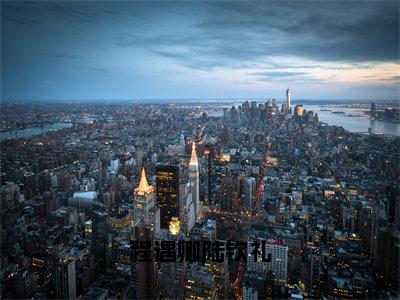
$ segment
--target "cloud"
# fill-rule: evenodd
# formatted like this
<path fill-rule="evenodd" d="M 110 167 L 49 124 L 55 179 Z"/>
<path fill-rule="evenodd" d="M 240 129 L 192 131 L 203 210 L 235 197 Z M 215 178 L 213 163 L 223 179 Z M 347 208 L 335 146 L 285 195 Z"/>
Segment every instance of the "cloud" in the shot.
<path fill-rule="evenodd" d="M 95 72 L 99 72 L 100 73 L 116 71 L 117 69 L 118 68 L 112 67 L 101 67 L 95 66 L 97 67 L 91 66 L 76 66 L 73 68 L 80 70 Z"/>
<path fill-rule="evenodd" d="M 398 76 L 392 76 L 386 79 L 387 81 L 396 83 L 397 85 L 400 84 L 400 75 L 396 75 Z"/>
<path fill-rule="evenodd" d="M 277 83 L 295 82 L 300 83 L 343 82 L 393 85 L 398 83 L 397 73 L 393 71 L 399 60 L 399 1 L 313 1 L 185 1 L 149 2 L 133 1 L 129 2 L 79 1 L 68 2 L 38 1 L 23 2 L 1 1 L 2 77 L 13 84 L 7 91 L 19 89 L 20 82 L 28 82 L 36 78 L 44 79 L 58 77 L 53 81 L 73 86 L 88 81 L 84 88 L 93 83 L 94 87 L 111 85 L 113 90 L 129 92 L 143 86 L 147 81 L 149 87 L 159 83 L 159 90 L 173 91 L 178 88 L 183 94 L 187 86 L 202 85 L 201 91 L 211 89 L 217 86 L 231 90 L 244 82 L 249 91 L 254 87 L 262 89 L 268 82 Z M 194 96 L 194 88 L 187 88 L 189 95 Z"/>
<path fill-rule="evenodd" d="M 48 57 L 58 58 L 67 59 L 75 59 L 82 58 L 82 56 L 74 54 L 58 53 L 47 52 L 39 51 L 31 51 L 30 53 L 33 55 L 38 55 Z"/>
<path fill-rule="evenodd" d="M 399 1 L 369 1 L 362 4 L 358 1 L 340 1 L 330 2 L 322 1 L 232 2 L 205 2 L 188 4 L 190 9 L 188 13 L 189 25 L 180 18 L 174 19 L 167 14 L 154 21 L 161 29 L 154 33 L 151 26 L 145 32 L 137 31 L 133 34 L 120 35 L 115 41 L 118 46 L 141 48 L 175 61 L 189 68 L 212 69 L 223 66 L 249 65 L 273 60 L 276 56 L 286 56 L 324 62 L 336 62 L 359 63 L 375 61 L 399 61 Z M 178 11 L 186 10 L 172 1 L 171 5 Z M 185 31 L 177 30 L 185 22 Z M 196 15 L 193 11 L 200 11 Z"/>
<path fill-rule="evenodd" d="M 61 18 L 84 24 L 94 24 L 98 23 L 104 14 L 111 14 L 116 13 L 96 8 L 98 3 L 82 2 L 77 1 L 69 2 L 41 1 L 2 1 L 2 16 L 9 19 L 14 22 L 29 26 L 45 23 L 50 19 L 57 19 L 61 22 Z"/>
<path fill-rule="evenodd" d="M 315 60 L 332 61 L 340 60 L 347 61 L 372 61 L 399 60 L 399 2 L 395 1 L 374 2 L 369 0 L 361 5 L 359 1 L 338 1 L 332 2 L 320 1 L 316 2 L 310 1 L 301 2 L 285 1 L 277 3 L 253 2 L 249 4 L 241 2 L 227 2 L 217 3 L 216 7 L 221 9 L 222 18 L 218 20 L 218 14 L 213 15 L 210 19 L 199 24 L 200 28 L 210 37 L 226 49 L 225 53 L 234 58 L 282 55 L 299 56 Z M 231 42 L 233 51 L 227 51 Z M 234 51 L 238 47 L 245 51 Z M 218 37 L 222 31 L 223 38 Z"/>
<path fill-rule="evenodd" d="M 106 21 L 108 16 L 113 18 L 111 26 L 116 25 L 120 22 L 128 26 L 129 30 L 123 32 L 117 31 L 112 39 L 117 46 L 142 48 L 177 61 L 187 66 L 197 66 L 203 69 L 225 64 L 250 63 L 284 55 L 322 61 L 340 61 L 355 62 L 378 61 L 395 61 L 399 59 L 399 1 L 369 1 L 361 4 L 357 1 L 297 1 L 243 2 L 239 1 L 219 2 L 206 2 L 195 3 L 169 2 L 164 12 L 157 12 L 156 7 L 163 4 L 155 1 L 153 6 L 142 2 L 121 2 L 116 5 L 99 2 L 60 2 L 50 2 L 6 3 L 3 8 L 4 14 L 13 20 L 29 26 L 53 18 L 63 18 L 65 23 L 77 22 L 87 26 Z M 174 46 L 187 50 L 175 56 Z"/>
<path fill-rule="evenodd" d="M 290 77 L 294 77 L 306 75 L 309 73 L 303 72 L 277 72 L 270 71 L 272 72 L 266 71 L 264 72 L 257 72 L 252 74 L 254 75 L 269 78 L 277 78 Z"/>
<path fill-rule="evenodd" d="M 310 77 L 310 73 L 304 72 L 279 71 L 260 71 L 252 73 L 248 74 L 251 76 L 255 76 L 257 81 L 267 82 L 290 83 L 295 83 L 316 82 L 320 81 L 318 79 L 311 76 Z"/>

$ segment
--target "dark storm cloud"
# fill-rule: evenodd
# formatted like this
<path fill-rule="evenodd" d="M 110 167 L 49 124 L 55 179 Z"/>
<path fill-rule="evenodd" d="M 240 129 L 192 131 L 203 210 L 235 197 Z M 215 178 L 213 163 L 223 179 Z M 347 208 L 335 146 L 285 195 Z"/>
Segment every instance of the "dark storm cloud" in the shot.
<path fill-rule="evenodd" d="M 231 2 L 168 2 L 168 10 L 157 12 L 157 2 L 148 3 L 136 2 L 129 3 L 123 2 L 116 5 L 106 2 L 49 2 L 7 3 L 4 7 L 6 17 L 27 26 L 32 26 L 46 18 L 62 17 L 67 24 L 69 21 L 93 24 L 100 22 L 107 16 L 114 16 L 114 24 L 125 23 L 135 31 L 136 25 L 144 21 L 142 16 L 146 16 L 155 24 L 161 26 L 159 33 L 155 32 L 149 33 L 139 30 L 135 34 L 116 32 L 112 39 L 117 46 L 145 48 L 165 57 L 173 59 L 189 67 L 193 66 L 212 67 L 237 61 L 249 62 L 267 57 L 289 55 L 324 61 L 395 61 L 399 59 L 399 1 L 374 1 L 298 1 L 242 2 Z M 180 26 L 181 18 L 185 13 L 192 23 L 177 35 L 176 28 Z M 185 47 L 186 52 L 176 53 L 176 47 Z M 168 23 L 171 30 L 163 30 L 162 26 Z M 117 18 L 125 14 L 125 18 Z"/>
<path fill-rule="evenodd" d="M 2 7 L 3 11 L 2 16 L 8 18 L 13 21 L 21 23 L 28 26 L 47 22 L 46 19 L 52 17 L 69 19 L 75 22 L 88 23 L 97 23 L 104 12 L 103 10 L 97 10 L 94 4 L 92 7 L 89 3 L 82 3 L 75 1 L 70 2 L 42 1 L 37 2 L 33 1 L 14 1 L 16 2 L 5 1 Z"/>
<path fill-rule="evenodd" d="M 105 82 L 114 89 L 129 80 L 133 90 L 144 85 L 135 81 L 139 73 L 144 83 L 157 78 L 159 86 L 163 84 L 165 74 L 180 74 L 194 70 L 212 72 L 221 69 L 223 74 L 236 69 L 260 81 L 312 81 L 311 74 L 289 74 L 287 69 L 299 70 L 330 69 L 367 68 L 375 63 L 399 61 L 399 1 L 345 1 L 190 1 L 145 1 L 71 1 L 67 2 L 53 1 L 1 1 L 1 9 L 1 71 L 4 90 L 9 91 L 19 90 L 22 83 L 27 83 L 27 92 L 34 91 L 38 81 L 44 82 L 50 80 L 56 84 L 71 84 L 64 89 L 69 92 L 77 81 L 83 88 L 87 85 L 100 86 Z M 244 82 L 249 79 L 236 77 Z M 255 74 L 253 69 L 264 73 Z M 53 90 L 62 93 L 62 89 Z M 287 65 L 290 60 L 294 65 Z M 90 78 L 87 71 L 91 71 Z"/>
<path fill-rule="evenodd" d="M 143 47 L 151 50 L 160 55 L 176 61 L 190 68 L 210 69 L 222 65 L 234 66 L 238 62 L 248 64 L 254 61 L 279 56 L 295 56 L 312 60 L 356 62 L 383 61 L 399 61 L 399 1 L 383 1 L 379 2 L 367 1 L 336 1 L 332 2 L 322 1 L 283 1 L 273 2 L 213 2 L 191 3 L 184 6 L 179 2 L 174 9 L 187 12 L 193 22 L 184 32 L 177 35 L 173 32 L 143 36 L 139 34 L 133 35 L 117 36 L 115 43 L 120 46 L 133 47 Z M 177 53 L 176 47 L 184 47 L 185 51 Z M 172 19 L 167 22 L 180 24 Z M 195 10 L 202 13 L 195 14 Z"/>
<path fill-rule="evenodd" d="M 309 1 L 303 2 L 298 2 L 276 2 L 272 5 L 267 6 L 256 4 L 247 8 L 242 3 L 238 4 L 237 10 L 244 20 L 251 20 L 252 25 L 250 29 L 259 37 L 280 37 L 270 42 L 260 42 L 260 48 L 263 49 L 263 45 L 267 44 L 271 52 L 303 56 L 315 59 L 362 61 L 377 60 L 397 60 L 399 53 L 399 19 L 398 14 L 399 2 L 346 1 L 335 1 L 329 2 L 325 1 L 313 2 Z M 244 31 L 248 26 L 239 25 L 238 31 Z M 229 5 L 225 5 L 226 11 L 230 10 Z M 234 18 L 234 15 L 228 17 Z"/>
<path fill-rule="evenodd" d="M 324 61 L 335 61 L 339 60 L 359 62 L 366 61 L 397 61 L 399 57 L 399 2 L 350 1 L 346 2 L 339 1 L 329 2 L 323 1 L 315 2 L 308 1 L 304 2 L 221 2 L 213 4 L 216 12 L 194 26 L 198 29 L 193 42 L 187 46 L 193 48 L 195 53 L 203 44 L 213 55 L 234 60 L 253 60 L 265 57 L 289 55 Z"/>

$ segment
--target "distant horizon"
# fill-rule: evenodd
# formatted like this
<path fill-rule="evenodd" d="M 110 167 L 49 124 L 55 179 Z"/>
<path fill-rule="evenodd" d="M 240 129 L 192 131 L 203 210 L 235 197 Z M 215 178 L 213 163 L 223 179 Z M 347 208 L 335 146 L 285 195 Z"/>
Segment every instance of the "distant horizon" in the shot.
<path fill-rule="evenodd" d="M 69 99 L 71 100 L 51 99 L 41 100 L 37 99 L 15 100 L 0 100 L 0 104 L 28 104 L 32 103 L 43 104 L 69 104 L 67 103 L 76 104 L 83 103 L 98 104 L 111 104 L 128 103 L 151 104 L 155 102 L 174 103 L 179 103 L 183 104 L 188 103 L 211 103 L 218 102 L 227 103 L 241 101 L 267 101 L 276 100 L 277 103 L 285 102 L 286 98 L 252 97 L 241 97 L 239 98 L 160 98 L 114 99 Z M 312 99 L 308 98 L 301 98 L 295 99 L 291 98 L 291 103 L 298 103 L 302 101 L 309 102 L 314 102 L 330 104 L 332 102 L 360 103 L 377 102 L 396 103 L 400 104 L 400 99 L 366 99 L 324 98 L 316 98 Z"/>

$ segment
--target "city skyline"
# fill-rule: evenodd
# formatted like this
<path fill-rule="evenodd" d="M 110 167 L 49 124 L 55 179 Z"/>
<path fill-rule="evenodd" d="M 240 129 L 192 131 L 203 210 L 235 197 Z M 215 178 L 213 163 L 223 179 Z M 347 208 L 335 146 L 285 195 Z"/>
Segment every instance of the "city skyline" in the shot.
<path fill-rule="evenodd" d="M 400 114 L 399 105 L 384 103 L 355 104 L 341 106 L 339 111 L 316 105 L 315 109 L 291 102 L 291 92 L 286 90 L 287 102 L 279 104 L 274 100 L 261 103 L 247 100 L 232 106 L 209 104 L 82 104 L 76 103 L 35 105 L 9 104 L 1 111 L 3 132 L 9 135 L 0 141 L 1 152 L 0 192 L 2 280 L 1 297 L 5 299 L 205 299 L 240 299 L 244 300 L 332 298 L 349 299 L 393 299 L 399 296 L 400 211 L 399 184 L 399 131 L 388 131 L 391 124 L 398 128 Z M 356 120 L 367 120 L 371 127 L 363 131 L 323 122 L 327 114 L 351 124 Z M 22 138 L 16 132 L 32 129 L 36 125 L 40 130 Z M 386 131 L 379 133 L 373 123 L 381 123 Z M 65 125 L 54 130 L 47 128 L 54 122 Z"/>
<path fill-rule="evenodd" d="M 284 99 L 282 91 L 289 87 L 293 91 L 293 100 L 310 99 L 399 100 L 399 1 L 369 1 L 362 4 L 358 1 L 328 3 L 324 1 L 251 2 L 249 6 L 241 2 L 113 2 L 3 2 L 1 4 L 2 40 L 1 55 L 2 65 L 1 70 L 2 84 L 1 101 L 18 100 L 58 100 L 62 101 L 79 100 L 211 99 L 271 98 Z"/>
<path fill-rule="evenodd" d="M 297 300 L 320 299 L 400 299 L 400 59 L 400 1 L 372 0 L 310 0 L 254 1 L 234 0 L 202 1 L 17 0 L 1 2 L 0 193 L 0 299 L 138 299 L 255 300 L 276 299 Z"/>

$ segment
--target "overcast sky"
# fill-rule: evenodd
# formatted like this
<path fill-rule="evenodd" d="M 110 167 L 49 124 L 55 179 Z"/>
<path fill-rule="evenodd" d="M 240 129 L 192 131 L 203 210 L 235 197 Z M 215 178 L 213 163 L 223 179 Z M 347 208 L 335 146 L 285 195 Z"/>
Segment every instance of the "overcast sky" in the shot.
<path fill-rule="evenodd" d="M 399 59 L 399 1 L 316 1 L 242 2 L 238 1 L 194 2 L 89 2 L 11 2 L 1 1 L 1 100 L 53 100 L 183 99 L 252 98 L 283 98 L 287 87 L 291 88 L 294 99 L 399 99 L 400 68 Z"/>

